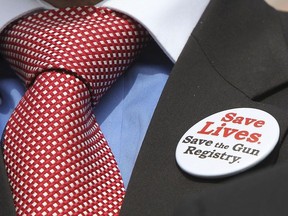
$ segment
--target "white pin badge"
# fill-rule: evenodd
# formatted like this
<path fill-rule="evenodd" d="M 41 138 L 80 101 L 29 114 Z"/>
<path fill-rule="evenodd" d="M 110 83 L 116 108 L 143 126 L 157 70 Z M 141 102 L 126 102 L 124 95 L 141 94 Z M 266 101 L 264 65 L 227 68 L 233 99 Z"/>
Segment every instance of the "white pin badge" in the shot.
<path fill-rule="evenodd" d="M 189 174 L 200 177 L 209 178 L 225 177 L 242 172 L 254 166 L 266 158 L 272 152 L 278 141 L 280 132 L 279 124 L 273 116 L 266 112 L 258 109 L 250 108 L 236 108 L 216 113 L 200 121 L 190 128 L 181 138 L 176 149 L 176 160 L 180 168 Z"/>

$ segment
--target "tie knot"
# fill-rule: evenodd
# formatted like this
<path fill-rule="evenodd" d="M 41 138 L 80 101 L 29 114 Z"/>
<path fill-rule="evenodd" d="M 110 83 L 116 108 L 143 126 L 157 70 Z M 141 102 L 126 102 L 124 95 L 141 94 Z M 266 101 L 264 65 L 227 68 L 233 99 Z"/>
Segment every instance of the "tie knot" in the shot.
<path fill-rule="evenodd" d="M 84 6 L 80 7 L 43 11 L 20 19 L 5 29 L 1 36 L 1 51 L 6 59 L 10 62 L 27 85 L 31 85 L 39 73 L 45 72 L 50 70 L 57 71 L 66 71 L 73 74 L 81 79 L 87 85 L 91 92 L 93 102 L 95 105 L 103 94 L 111 85 L 127 68 L 131 63 L 139 51 L 149 39 L 148 33 L 137 23 L 128 17 L 124 15 L 106 8 L 101 8 Z"/>

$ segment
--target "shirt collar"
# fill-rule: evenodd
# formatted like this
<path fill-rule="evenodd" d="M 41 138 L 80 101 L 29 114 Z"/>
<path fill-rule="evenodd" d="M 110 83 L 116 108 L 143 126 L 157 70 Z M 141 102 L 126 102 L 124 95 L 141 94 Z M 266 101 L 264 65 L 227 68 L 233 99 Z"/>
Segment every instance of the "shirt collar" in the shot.
<path fill-rule="evenodd" d="M 190 35 L 196 25 L 209 2 L 209 0 L 159 0 L 105 0 L 98 5 L 100 6 L 104 6 L 124 13 L 132 17 L 144 26 L 149 32 L 162 49 L 173 62 L 176 62 Z"/>
<path fill-rule="evenodd" d="M 102 6 L 117 10 L 130 16 L 143 25 L 149 32 L 162 49 L 173 62 L 176 62 L 190 35 L 196 25 L 210 0 L 132 0 L 104 0 L 96 6 Z M 0 15 L 0 30 L 2 30 L 8 23 L 30 11 L 38 9 L 50 9 L 54 7 L 42 0 L 28 0 L 22 1 L 14 0 L 10 0 L 5 4 L 7 9 L 14 9 L 12 13 Z M 20 5 L 19 7 L 13 7 L 13 5 Z"/>

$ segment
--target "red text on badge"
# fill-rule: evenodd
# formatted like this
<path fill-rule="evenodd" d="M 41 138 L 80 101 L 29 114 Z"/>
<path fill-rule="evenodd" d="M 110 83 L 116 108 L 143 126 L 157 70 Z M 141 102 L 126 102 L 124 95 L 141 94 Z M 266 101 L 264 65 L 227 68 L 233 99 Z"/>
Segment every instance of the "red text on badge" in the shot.
<path fill-rule="evenodd" d="M 240 141 L 242 140 L 246 140 L 247 142 L 260 144 L 259 140 L 262 135 L 261 133 L 253 132 L 251 132 L 247 130 L 241 130 L 237 128 L 231 127 L 227 127 L 227 123 L 230 123 L 243 126 L 243 128 L 248 127 L 246 126 L 251 126 L 257 130 L 258 129 L 265 125 L 265 121 L 264 120 L 260 120 L 253 118 L 249 118 L 241 116 L 237 116 L 237 113 L 233 112 L 230 112 L 226 114 L 221 118 L 221 125 L 215 125 L 215 122 L 211 121 L 206 121 L 206 122 L 202 129 L 197 132 L 199 134 L 204 134 L 214 136 L 221 136 L 225 138 L 229 137 L 234 136 L 235 139 Z"/>

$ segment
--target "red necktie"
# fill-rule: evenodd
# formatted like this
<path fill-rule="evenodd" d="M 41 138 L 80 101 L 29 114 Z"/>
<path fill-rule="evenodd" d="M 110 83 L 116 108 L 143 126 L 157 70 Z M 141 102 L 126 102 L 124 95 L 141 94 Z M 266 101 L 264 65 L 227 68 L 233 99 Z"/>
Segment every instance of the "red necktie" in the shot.
<path fill-rule="evenodd" d="M 121 177 L 116 162 L 92 112 L 92 106 L 97 104 L 102 95 L 111 85 L 127 68 L 149 37 L 146 31 L 137 23 L 123 15 L 104 8 L 88 7 L 78 7 L 40 12 L 21 19 L 7 27 L 1 36 L 1 52 L 25 82 L 28 89 L 9 120 L 6 129 L 4 139 L 4 158 L 18 215 L 44 215 L 52 213 L 62 215 L 117 215 L 125 193 Z"/>

